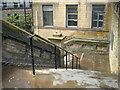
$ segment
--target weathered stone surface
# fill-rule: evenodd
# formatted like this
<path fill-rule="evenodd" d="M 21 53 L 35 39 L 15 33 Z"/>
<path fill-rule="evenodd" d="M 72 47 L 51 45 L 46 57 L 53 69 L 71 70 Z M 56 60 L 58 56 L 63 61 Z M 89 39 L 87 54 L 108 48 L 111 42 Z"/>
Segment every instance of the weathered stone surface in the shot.
<path fill-rule="evenodd" d="M 96 46 L 87 45 L 87 44 L 83 46 L 83 49 L 88 50 L 95 50 L 96 48 Z"/>
<path fill-rule="evenodd" d="M 107 47 L 101 47 L 97 46 L 97 50 L 100 51 L 108 51 L 110 49 Z"/>
<path fill-rule="evenodd" d="M 120 58 L 118 58 L 120 55 L 119 54 L 120 52 L 118 51 L 119 49 L 119 44 L 120 40 L 119 42 L 119 38 L 118 34 L 119 36 L 120 27 L 118 27 L 118 26 L 120 22 L 119 18 L 119 14 L 116 12 L 114 8 L 118 8 L 116 7 L 114 7 L 112 3 L 111 6 L 111 12 L 109 13 L 111 13 L 110 17 L 111 15 L 110 27 L 111 25 L 110 30 L 111 30 L 110 41 L 110 50 L 109 48 L 110 55 L 109 53 L 110 60 L 110 64 L 111 72 L 116 73 L 120 71 L 118 71 L 119 63 Z"/>

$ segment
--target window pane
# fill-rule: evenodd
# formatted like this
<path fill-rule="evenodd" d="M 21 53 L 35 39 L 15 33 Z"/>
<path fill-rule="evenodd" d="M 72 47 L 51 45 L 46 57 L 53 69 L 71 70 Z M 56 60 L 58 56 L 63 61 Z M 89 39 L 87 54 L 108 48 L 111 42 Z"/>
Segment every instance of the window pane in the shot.
<path fill-rule="evenodd" d="M 5 2 L 3 2 L 3 8 L 7 7 L 7 3 Z"/>
<path fill-rule="evenodd" d="M 68 26 L 77 26 L 77 21 L 68 21 Z"/>
<path fill-rule="evenodd" d="M 46 5 L 48 6 L 43 6 L 43 11 L 53 11 L 53 9 L 52 5 Z"/>
<path fill-rule="evenodd" d="M 93 21 L 93 27 L 97 27 L 97 21 Z"/>
<path fill-rule="evenodd" d="M 32 7 L 32 2 L 29 2 L 29 7 L 33 8 Z"/>
<path fill-rule="evenodd" d="M 47 12 L 43 12 L 44 25 L 44 26 L 49 25 L 47 26 L 52 26 L 53 24 L 53 12 L 51 12 L 45 11 Z"/>
<path fill-rule="evenodd" d="M 94 13 L 93 15 L 93 19 L 96 20 L 97 20 L 98 16 L 97 17 L 97 13 Z"/>
<path fill-rule="evenodd" d="M 99 27 L 103 27 L 103 22 L 99 21 Z"/>
<path fill-rule="evenodd" d="M 43 20 L 44 26 L 53 26 L 53 6 L 51 5 L 44 5 L 43 8 Z"/>
<path fill-rule="evenodd" d="M 77 15 L 68 15 L 68 19 L 77 19 Z"/>
<path fill-rule="evenodd" d="M 103 20 L 104 18 L 104 16 L 103 15 L 99 15 L 99 20 Z"/>
<path fill-rule="evenodd" d="M 23 3 L 20 3 L 20 7 L 23 8 L 24 4 L 23 6 Z"/>
<path fill-rule="evenodd" d="M 75 5 L 67 5 L 67 13 L 77 13 L 77 7 L 79 6 Z"/>
<path fill-rule="evenodd" d="M 14 7 L 18 7 L 18 3 L 16 2 L 14 2 Z"/>

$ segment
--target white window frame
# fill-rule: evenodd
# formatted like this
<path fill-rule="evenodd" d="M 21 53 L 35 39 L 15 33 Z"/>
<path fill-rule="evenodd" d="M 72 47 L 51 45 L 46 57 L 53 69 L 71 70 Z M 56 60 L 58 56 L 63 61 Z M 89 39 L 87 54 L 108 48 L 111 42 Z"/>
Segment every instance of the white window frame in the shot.
<path fill-rule="evenodd" d="M 52 6 L 51 10 L 45 10 L 48 11 L 52 11 L 53 14 L 53 5 L 42 5 L 42 10 L 43 16 L 45 11 L 44 8 L 44 6 Z M 43 26 L 46 27 L 53 27 L 54 22 L 53 21 L 52 19 L 52 25 L 44 25 L 44 16 L 43 17 Z M 52 17 L 53 19 L 53 16 Z"/>
<path fill-rule="evenodd" d="M 95 5 L 96 4 L 92 5 L 92 27 L 93 29 L 103 29 L 104 28 L 105 6 L 104 4 L 102 4 L 104 6 L 104 11 L 94 11 L 93 8 L 94 5 L 96 6 L 99 6 L 99 5 Z M 101 13 L 101 15 L 103 15 L 103 20 L 99 20 L 99 17 Z M 103 22 L 103 24 L 102 27 L 99 27 L 99 22 L 101 21 L 101 22 Z M 96 27 L 93 26 L 93 23 L 95 21 L 97 22 L 97 26 Z M 97 19 L 96 20 L 94 19 L 94 14 L 97 13 Z M 101 4 L 100 4 L 101 5 Z"/>
<path fill-rule="evenodd" d="M 78 9 L 78 5 L 66 5 L 66 27 L 69 28 L 77 28 L 78 26 Z M 68 9 L 69 6 L 77 6 L 77 12 L 75 13 L 69 13 L 67 9 Z M 70 26 L 68 25 L 68 21 L 77 21 L 77 25 L 75 26 Z M 76 19 L 69 19 L 68 16 L 70 15 L 76 15 L 77 17 Z"/>

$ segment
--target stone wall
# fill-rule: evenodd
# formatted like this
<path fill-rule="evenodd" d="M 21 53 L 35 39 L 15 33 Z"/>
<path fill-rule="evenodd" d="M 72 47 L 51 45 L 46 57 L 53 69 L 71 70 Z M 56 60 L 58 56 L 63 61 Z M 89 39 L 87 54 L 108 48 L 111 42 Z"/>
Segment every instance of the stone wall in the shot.
<path fill-rule="evenodd" d="M 88 53 L 84 53 L 83 58 L 81 61 L 81 68 L 91 70 L 102 71 L 106 72 L 110 72 L 110 66 L 109 59 L 109 55 L 107 54 L 98 54 L 90 53 L 86 52 Z M 80 52 L 77 54 L 81 56 L 83 54 Z"/>
<path fill-rule="evenodd" d="M 111 12 L 112 10 L 111 15 L 111 25 L 110 23 L 111 29 L 110 27 L 111 32 L 110 37 L 111 35 L 111 39 L 110 42 L 111 40 L 110 45 L 110 55 L 109 53 L 110 61 L 110 66 L 111 72 L 116 73 L 118 72 L 118 48 L 119 50 L 118 45 L 119 45 L 118 40 L 119 40 L 118 37 L 118 31 L 120 27 L 118 28 L 119 17 L 117 12 L 115 10 L 113 4 L 111 4 Z"/>
<path fill-rule="evenodd" d="M 74 39 L 70 41 L 69 39 L 70 42 L 66 42 L 66 44 L 64 41 L 65 46 L 64 44 L 64 48 L 75 54 L 77 54 L 80 58 L 80 62 L 81 68 L 86 69 L 96 70 L 101 71 L 105 71 L 110 72 L 110 68 L 109 55 L 109 41 L 104 41 L 94 40 L 78 39 Z"/>
<path fill-rule="evenodd" d="M 30 44 L 30 40 L 26 37 L 30 35 L 30 34 L 24 31 L 23 31 L 19 28 L 15 26 L 10 24 L 10 23 L 4 21 L 2 22 L 1 20 L 2 24 L 2 31 L 3 29 L 2 38 L 3 38 L 2 45 L 3 50 L 2 51 L 3 55 L 2 53 L 2 59 L 3 59 L 2 63 L 6 65 L 7 64 L 13 65 L 24 66 L 31 65 L 31 59 Z M 54 47 L 45 42 L 38 40 L 37 41 L 34 37 L 33 42 L 33 50 L 34 56 L 35 66 L 50 67 L 54 67 L 55 63 L 55 60 Z M 57 50 L 57 59 L 59 62 L 59 57 L 60 53 L 58 49 Z"/>

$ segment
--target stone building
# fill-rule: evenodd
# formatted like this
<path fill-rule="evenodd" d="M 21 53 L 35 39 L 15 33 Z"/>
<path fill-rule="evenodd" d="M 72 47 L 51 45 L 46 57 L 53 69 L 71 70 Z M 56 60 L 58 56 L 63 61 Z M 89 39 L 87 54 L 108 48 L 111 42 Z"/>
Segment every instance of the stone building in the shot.
<path fill-rule="evenodd" d="M 108 0 L 97 1 L 79 0 L 65 0 L 67 1 L 61 0 L 62 1 L 56 0 L 43 0 L 39 1 L 37 0 L 33 0 L 33 4 L 34 22 L 34 33 L 35 33 L 49 40 L 51 40 L 55 43 L 67 49 L 81 57 L 81 64 L 84 68 L 98 70 L 116 72 L 118 72 L 117 67 L 118 69 L 118 57 L 115 55 L 118 55 L 117 51 L 118 45 L 117 46 L 118 36 L 118 24 L 119 20 L 116 17 L 114 12 L 116 12 L 114 9 L 113 2 L 108 2 Z M 113 39 L 114 36 L 114 41 Z"/>
<path fill-rule="evenodd" d="M 35 0 L 33 0 L 34 6 L 33 4 L 34 15 L 34 19 L 35 33 L 37 33 L 42 36 L 48 39 L 48 37 L 53 35 L 55 32 L 60 33 L 66 36 L 69 36 L 74 33 L 81 33 L 82 37 L 84 38 L 88 37 L 87 38 L 107 40 L 108 38 L 108 34 L 109 30 L 108 27 L 110 18 L 109 15 L 109 3 L 107 2 L 80 2 L 76 0 L 72 1 L 71 0 L 55 2 L 48 2 L 48 0 L 43 1 L 39 2 L 38 2 Z M 39 30 L 36 30 L 37 29 Z"/>
<path fill-rule="evenodd" d="M 18 14 L 21 15 L 19 14 L 23 15 L 22 14 L 24 15 L 24 0 L 2 0 L 2 1 L 0 5 L 0 9 L 2 9 L 2 18 L 4 19 L 10 15 Z M 28 13 L 32 15 L 32 1 L 30 0 L 25 0 L 25 3 L 26 13 Z"/>

